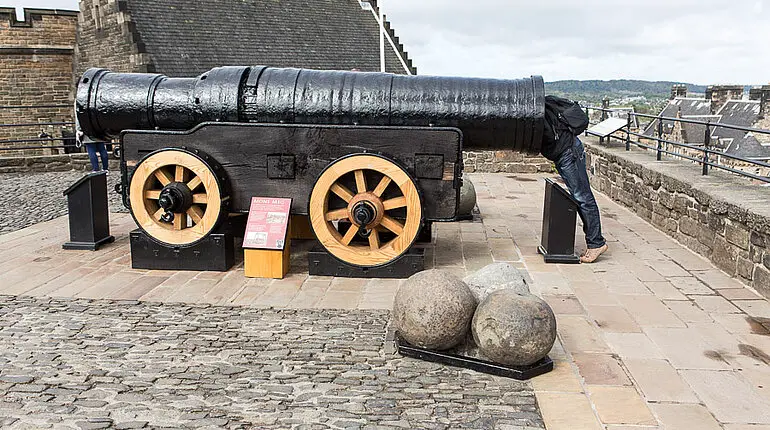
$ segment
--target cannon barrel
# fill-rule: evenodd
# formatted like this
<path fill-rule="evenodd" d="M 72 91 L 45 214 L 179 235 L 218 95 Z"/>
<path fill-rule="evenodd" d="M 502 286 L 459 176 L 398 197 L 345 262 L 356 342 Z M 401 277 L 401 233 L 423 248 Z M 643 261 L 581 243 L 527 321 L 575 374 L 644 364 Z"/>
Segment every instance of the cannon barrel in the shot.
<path fill-rule="evenodd" d="M 463 147 L 474 149 L 512 149 L 523 152 L 540 152 L 544 110 L 544 84 L 541 76 L 513 80 L 401 75 L 348 71 L 325 71 L 255 66 L 251 67 L 217 67 L 194 78 L 170 78 L 159 74 L 115 73 L 102 69 L 90 69 L 82 76 L 77 89 L 76 113 L 81 129 L 93 139 L 115 138 L 124 130 L 185 130 L 207 121 L 390 126 L 430 126 L 459 128 L 463 133 Z"/>

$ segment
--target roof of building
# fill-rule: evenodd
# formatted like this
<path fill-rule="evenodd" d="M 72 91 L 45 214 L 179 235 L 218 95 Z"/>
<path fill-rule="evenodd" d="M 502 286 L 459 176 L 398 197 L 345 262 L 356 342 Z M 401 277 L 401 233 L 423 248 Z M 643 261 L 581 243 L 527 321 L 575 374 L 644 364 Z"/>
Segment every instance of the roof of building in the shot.
<path fill-rule="evenodd" d="M 751 100 L 727 100 L 715 115 L 710 113 L 711 101 L 706 99 L 677 97 L 669 102 L 659 115 L 667 117 L 676 117 L 679 112 L 681 119 L 689 119 L 707 122 L 726 124 L 744 127 L 753 127 L 759 119 L 760 109 L 760 102 Z M 753 133 L 724 127 L 715 127 L 710 130 L 710 144 L 727 154 L 744 158 L 770 160 L 770 143 L 762 144 Z M 683 142 L 693 145 L 703 145 L 707 128 L 704 124 L 683 123 L 681 125 Z M 653 120 L 643 133 L 648 136 L 657 136 L 657 120 Z M 663 134 L 670 134 L 674 128 L 673 121 L 663 120 Z"/>
<path fill-rule="evenodd" d="M 727 154 L 749 159 L 770 160 L 770 144 L 761 144 L 749 131 L 748 133 L 744 132 L 740 139 L 729 139 L 729 143 L 724 152 Z"/>
<path fill-rule="evenodd" d="M 136 28 L 135 39 L 139 39 L 151 60 L 150 70 L 173 76 L 194 76 L 217 66 L 230 65 L 260 65 L 320 69 L 380 71 L 379 26 L 372 11 L 363 9 L 358 0 L 215 0 L 199 1 L 177 0 L 121 0 L 118 5 L 125 8 Z M 396 53 L 386 40 L 386 71 L 394 73 L 406 73 Z M 411 63 L 390 26 L 385 24 L 410 68 Z M 376 1 L 371 2 L 376 9 Z"/>
<path fill-rule="evenodd" d="M 711 136 L 718 147 L 729 154 L 749 158 L 770 158 L 770 147 L 761 145 L 755 137 L 745 131 L 722 127 L 717 127 L 712 130 Z M 729 100 L 722 106 L 717 114 L 719 118 L 718 123 L 747 127 L 752 127 L 758 119 L 760 111 L 760 103 L 756 101 L 744 100 Z"/>
<path fill-rule="evenodd" d="M 747 127 L 751 127 L 758 119 L 760 111 L 760 102 L 747 100 L 728 100 L 720 109 L 717 113 L 720 123 Z M 720 138 L 741 138 L 746 132 L 722 127 L 718 127 L 713 131 L 712 136 Z"/>
<path fill-rule="evenodd" d="M 693 145 L 703 145 L 706 135 L 706 126 L 702 124 L 683 122 L 682 127 L 683 140 L 687 143 Z M 682 119 L 687 119 L 705 122 L 711 121 L 712 122 L 718 122 L 720 117 L 716 115 L 690 115 L 686 116 L 682 116 Z"/>
<path fill-rule="evenodd" d="M 678 112 L 681 112 L 681 116 L 698 116 L 711 114 L 711 101 L 701 98 L 677 97 L 669 101 L 660 114 L 660 116 L 669 117 L 676 117 Z M 652 120 L 643 133 L 643 135 L 652 136 L 656 134 L 658 120 Z M 669 120 L 663 120 L 663 130 L 664 134 L 670 133 L 673 129 L 673 122 Z"/>

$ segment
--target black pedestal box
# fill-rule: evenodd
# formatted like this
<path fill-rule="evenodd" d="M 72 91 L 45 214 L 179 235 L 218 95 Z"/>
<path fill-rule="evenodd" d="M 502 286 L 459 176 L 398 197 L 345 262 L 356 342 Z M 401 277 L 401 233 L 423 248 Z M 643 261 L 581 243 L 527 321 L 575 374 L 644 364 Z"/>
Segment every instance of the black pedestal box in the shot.
<path fill-rule="evenodd" d="M 319 244 L 309 251 L 308 255 L 309 267 L 309 274 L 317 276 L 329 276 L 363 278 L 391 278 L 404 279 L 424 270 L 425 248 L 411 247 L 403 256 L 388 264 L 379 267 L 365 268 L 355 266 L 342 262 L 334 257 L 324 248 Z"/>
<path fill-rule="evenodd" d="M 575 264 L 580 262 L 579 258 L 575 255 L 574 250 L 576 218 L 578 207 L 577 203 L 568 191 L 549 178 L 545 178 L 545 187 L 544 207 L 541 245 L 538 250 L 544 257 L 545 263 L 566 263 Z"/>
<path fill-rule="evenodd" d="M 67 197 L 70 235 L 70 240 L 63 245 L 63 249 L 96 250 L 103 245 L 114 241 L 114 237 L 110 235 L 109 226 L 109 211 L 108 207 L 106 171 L 91 173 L 82 177 L 62 193 Z"/>
<path fill-rule="evenodd" d="M 193 245 L 184 247 L 174 247 L 161 245 L 155 242 L 140 229 L 136 229 L 130 233 L 130 240 L 132 267 L 138 269 L 161 270 L 226 271 L 234 265 L 234 241 L 233 236 L 230 232 L 209 234 L 199 242 Z"/>

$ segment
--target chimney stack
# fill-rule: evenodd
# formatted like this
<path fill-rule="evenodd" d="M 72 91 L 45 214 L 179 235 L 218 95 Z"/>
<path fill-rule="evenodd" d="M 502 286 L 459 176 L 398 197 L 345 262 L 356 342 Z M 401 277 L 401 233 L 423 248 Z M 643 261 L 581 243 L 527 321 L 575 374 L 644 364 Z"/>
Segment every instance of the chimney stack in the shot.
<path fill-rule="evenodd" d="M 677 97 L 687 97 L 687 86 L 683 84 L 674 84 L 671 89 L 671 99 L 673 99 Z"/>
<path fill-rule="evenodd" d="M 743 98 L 744 87 L 739 85 L 714 85 L 712 86 L 708 86 L 706 92 L 706 100 L 711 101 L 711 113 L 713 114 L 717 113 L 728 100 L 739 100 Z"/>
<path fill-rule="evenodd" d="M 749 93 L 749 100 L 754 101 L 759 101 L 761 100 L 762 92 L 762 87 L 751 87 Z"/>

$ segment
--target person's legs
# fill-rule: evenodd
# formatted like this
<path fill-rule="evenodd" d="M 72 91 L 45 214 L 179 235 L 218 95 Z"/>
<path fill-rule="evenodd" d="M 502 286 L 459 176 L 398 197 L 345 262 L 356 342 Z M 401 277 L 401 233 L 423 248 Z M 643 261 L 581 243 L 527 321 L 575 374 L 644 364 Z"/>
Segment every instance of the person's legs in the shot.
<path fill-rule="evenodd" d="M 105 144 L 101 142 L 99 144 L 98 142 L 98 147 L 101 159 L 102 165 L 103 170 L 108 170 L 109 166 L 109 162 L 108 155 Z"/>
<path fill-rule="evenodd" d="M 96 152 L 97 151 L 96 144 L 88 143 L 85 145 L 89 158 L 92 169 L 93 172 L 99 171 L 99 163 Z"/>
<path fill-rule="evenodd" d="M 591 188 L 586 169 L 584 148 L 580 139 L 576 138 L 573 146 L 562 154 L 555 164 L 560 175 L 565 182 L 574 199 L 578 202 L 578 211 L 582 221 L 588 250 L 602 248 L 606 243 L 601 232 L 600 212 Z"/>

